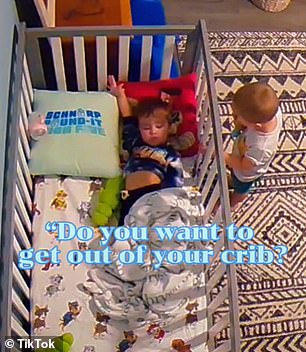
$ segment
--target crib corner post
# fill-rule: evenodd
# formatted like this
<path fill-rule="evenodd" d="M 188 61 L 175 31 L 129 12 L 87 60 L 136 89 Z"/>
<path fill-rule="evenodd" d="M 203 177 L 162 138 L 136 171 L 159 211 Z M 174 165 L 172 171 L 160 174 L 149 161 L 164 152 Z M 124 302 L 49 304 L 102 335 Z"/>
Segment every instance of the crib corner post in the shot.
<path fill-rule="evenodd" d="M 226 226 L 230 225 L 231 221 L 231 217 L 229 195 L 227 183 L 226 169 L 223 150 L 222 127 L 217 102 L 217 95 L 215 83 L 214 73 L 207 27 L 205 21 L 201 20 L 199 23 L 200 33 L 201 38 L 199 44 L 202 48 L 204 64 L 204 68 L 207 81 L 208 96 L 213 132 L 213 137 L 216 159 L 216 164 L 218 175 L 219 188 L 222 214 L 223 229 L 226 230 Z M 240 352 L 240 329 L 239 318 L 238 295 L 236 268 L 232 265 L 226 265 L 226 272 L 227 276 L 226 283 L 228 295 L 229 306 L 229 337 L 228 346 L 231 352 Z M 233 244 L 224 236 L 224 248 L 232 250 L 233 248 Z"/>
<path fill-rule="evenodd" d="M 183 63 L 181 71 L 182 75 L 185 75 L 194 71 L 196 65 L 197 55 L 199 47 L 200 33 L 199 28 L 197 25 L 194 30 L 188 34 L 186 46 L 186 49 L 183 56 Z"/>
<path fill-rule="evenodd" d="M 18 132 L 22 86 L 22 72 L 25 42 L 25 24 L 21 23 L 15 26 L 13 36 L 13 42 L 11 56 L 9 91 L 7 113 L 7 121 L 5 141 L 5 154 L 3 184 L 3 200 L 1 212 L 0 259 L 0 310 L 1 314 L 0 325 L 0 337 L 10 336 L 11 332 L 12 306 L 13 267 L 13 247 L 14 225 L 15 194 L 17 174 L 17 154 Z"/>
<path fill-rule="evenodd" d="M 44 89 L 46 88 L 46 83 L 43 66 L 42 61 L 42 54 L 41 54 L 39 33 L 31 32 L 33 31 L 25 30 L 26 40 L 26 53 L 31 79 L 35 88 Z M 42 45 L 45 45 L 46 50 L 50 51 L 49 42 L 48 43 L 44 37 Z"/>

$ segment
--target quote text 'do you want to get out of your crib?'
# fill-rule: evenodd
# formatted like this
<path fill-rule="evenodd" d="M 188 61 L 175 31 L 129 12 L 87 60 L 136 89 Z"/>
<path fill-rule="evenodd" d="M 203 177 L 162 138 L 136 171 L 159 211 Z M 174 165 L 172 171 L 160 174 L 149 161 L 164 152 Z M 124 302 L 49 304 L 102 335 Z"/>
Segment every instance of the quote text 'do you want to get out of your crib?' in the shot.
<path fill-rule="evenodd" d="M 18 267 L 22 270 L 31 270 L 35 264 L 44 265 L 48 263 L 58 266 L 61 262 L 61 256 L 62 252 L 60 246 L 62 242 L 71 241 L 76 239 L 83 244 L 82 248 L 70 250 L 64 257 L 70 264 L 77 265 L 83 263 L 89 265 L 95 265 L 99 264 L 108 265 L 112 263 L 114 257 L 112 247 L 108 243 L 126 243 L 131 240 L 134 244 L 133 249 L 121 249 L 115 258 L 123 265 L 144 265 L 149 252 L 152 259 L 152 268 L 157 271 L 164 263 L 176 265 L 178 264 L 197 265 L 209 264 L 214 255 L 214 251 L 210 245 L 206 249 L 153 249 L 148 245 L 153 232 L 156 240 L 162 242 L 167 241 L 167 248 L 171 242 L 182 243 L 211 242 L 218 242 L 222 236 L 226 236 L 228 241 L 232 242 L 248 244 L 246 249 L 224 249 L 218 253 L 221 262 L 225 264 L 251 264 L 255 265 L 284 264 L 283 256 L 289 252 L 286 245 L 278 245 L 269 248 L 262 244 L 249 244 L 255 235 L 253 229 L 247 226 L 237 227 L 233 224 L 226 227 L 225 233 L 215 224 L 210 226 L 176 227 L 154 227 L 150 229 L 146 227 L 98 227 L 102 238 L 98 241 L 102 249 L 88 249 L 87 243 L 95 238 L 95 232 L 92 227 L 82 226 L 78 228 L 71 222 L 48 222 L 45 227 L 46 231 L 54 234 L 58 244 L 51 249 L 36 249 L 32 248 L 20 251 L 18 255 Z"/>

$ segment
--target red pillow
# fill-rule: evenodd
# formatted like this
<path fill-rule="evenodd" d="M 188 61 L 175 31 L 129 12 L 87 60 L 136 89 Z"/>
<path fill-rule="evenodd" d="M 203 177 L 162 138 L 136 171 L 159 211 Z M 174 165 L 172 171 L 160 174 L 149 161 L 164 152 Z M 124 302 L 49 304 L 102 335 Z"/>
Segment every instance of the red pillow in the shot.
<path fill-rule="evenodd" d="M 189 148 L 181 152 L 181 155 L 186 157 L 195 155 L 198 151 L 198 128 L 196 120 L 196 101 L 195 92 L 196 74 L 194 73 L 174 79 L 146 82 L 123 82 L 127 97 L 140 101 L 145 98 L 156 98 L 160 97 L 161 91 L 171 91 L 171 90 L 179 92 L 179 95 L 173 95 L 173 110 L 182 112 L 183 122 L 178 128 L 177 135 L 180 136 L 188 132 L 192 133 L 195 139 L 195 143 Z"/>

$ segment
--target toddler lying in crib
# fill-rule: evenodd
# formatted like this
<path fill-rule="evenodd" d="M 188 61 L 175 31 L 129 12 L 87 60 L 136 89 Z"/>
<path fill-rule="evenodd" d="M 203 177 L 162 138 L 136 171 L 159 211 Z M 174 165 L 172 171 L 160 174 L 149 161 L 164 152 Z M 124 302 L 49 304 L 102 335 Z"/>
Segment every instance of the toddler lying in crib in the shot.
<path fill-rule="evenodd" d="M 131 107 L 125 94 L 123 84 L 117 84 L 113 76 L 109 76 L 109 87 L 110 91 L 117 99 L 124 126 L 123 131 L 123 148 L 128 151 L 129 155 L 127 162 L 124 169 L 125 190 L 121 192 L 123 202 L 119 221 L 119 225 L 123 225 L 125 217 L 134 203 L 145 194 L 151 192 L 164 188 L 183 186 L 183 170 L 179 154 L 169 145 L 168 140 L 171 124 L 171 107 L 169 103 L 161 99 L 146 99 L 138 104 L 136 112 L 136 116 L 132 116 Z"/>
<path fill-rule="evenodd" d="M 246 196 L 254 182 L 260 178 L 268 169 L 277 149 L 278 141 L 282 123 L 282 115 L 279 106 L 279 101 L 273 89 L 269 85 L 258 83 L 251 83 L 240 88 L 234 95 L 232 105 L 235 124 L 234 145 L 231 153 L 225 153 L 225 160 L 226 164 L 231 170 L 231 184 L 234 190 L 230 197 L 230 201 L 232 209 L 246 198 Z"/>

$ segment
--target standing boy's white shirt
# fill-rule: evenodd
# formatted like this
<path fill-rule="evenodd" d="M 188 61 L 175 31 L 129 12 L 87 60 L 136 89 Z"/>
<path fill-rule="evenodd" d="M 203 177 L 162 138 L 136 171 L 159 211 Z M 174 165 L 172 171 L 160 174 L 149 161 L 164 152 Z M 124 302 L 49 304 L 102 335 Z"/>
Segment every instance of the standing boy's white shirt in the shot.
<path fill-rule="evenodd" d="M 279 108 L 275 116 L 277 123 L 273 131 L 266 133 L 250 129 L 245 129 L 237 139 L 235 140 L 233 148 L 233 154 L 241 157 L 243 156 L 249 159 L 253 162 L 254 166 L 251 170 L 247 171 L 234 169 L 233 171 L 236 177 L 242 182 L 250 182 L 256 179 L 265 173 L 266 173 L 277 150 L 280 132 L 282 127 L 282 114 L 280 108 Z"/>

